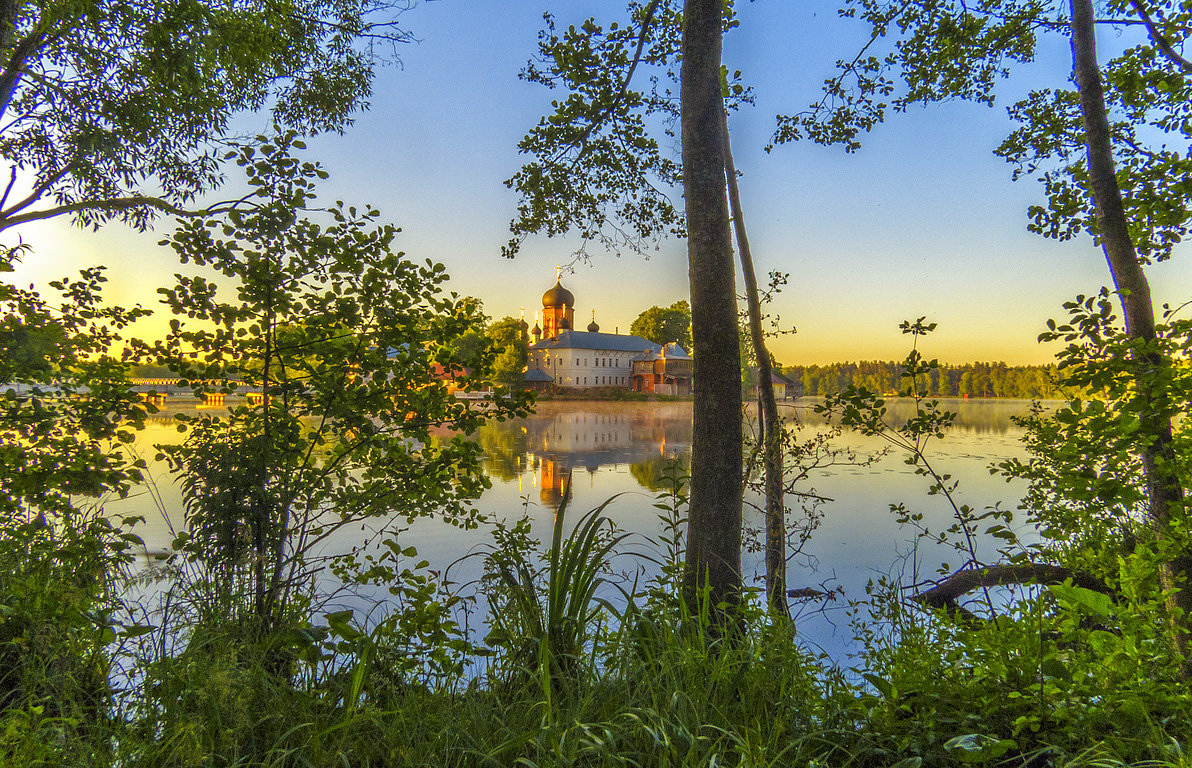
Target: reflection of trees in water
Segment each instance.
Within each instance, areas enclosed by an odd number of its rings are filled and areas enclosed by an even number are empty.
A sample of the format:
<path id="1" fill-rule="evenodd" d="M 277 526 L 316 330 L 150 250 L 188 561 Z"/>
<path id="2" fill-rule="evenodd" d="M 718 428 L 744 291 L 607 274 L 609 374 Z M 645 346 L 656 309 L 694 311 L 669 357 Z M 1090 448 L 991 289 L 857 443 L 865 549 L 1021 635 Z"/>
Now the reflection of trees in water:
<path id="1" fill-rule="evenodd" d="M 989 400 L 969 401 L 954 399 L 940 399 L 941 409 L 957 413 L 954 428 L 962 433 L 973 434 L 992 434 L 1001 435 L 1019 428 L 1013 423 L 1013 418 L 1028 415 L 1032 404 L 1031 400 Z M 824 418 L 814 412 L 815 403 L 821 402 L 819 398 L 802 398 L 780 409 L 786 414 L 793 409 L 804 424 L 815 426 L 824 424 Z M 890 398 L 885 402 L 888 409 L 888 420 L 895 428 L 903 426 L 915 413 L 912 399 Z M 1054 410 L 1055 403 L 1043 402 L 1044 411 Z"/>
<path id="2" fill-rule="evenodd" d="M 536 455 L 550 456 L 576 467 L 581 467 L 594 471 L 601 466 L 612 464 L 628 464 L 685 450 L 690 447 L 691 433 L 690 409 L 652 406 L 638 406 L 633 408 L 562 411 L 548 411 L 528 418 L 521 422 L 527 437 L 527 450 Z"/>
<path id="3" fill-rule="evenodd" d="M 480 428 L 474 435 L 474 439 L 481 449 L 485 458 L 484 467 L 489 476 L 506 482 L 516 480 L 523 470 L 527 451 L 527 435 L 524 429 L 512 422 L 489 422 Z"/>
<path id="4" fill-rule="evenodd" d="M 633 463 L 629 467 L 630 473 L 642 487 L 654 493 L 669 489 L 671 485 L 671 467 L 677 462 L 680 471 L 677 476 L 684 477 L 689 475 L 691 464 L 690 451 L 684 451 L 674 456 L 668 457 L 656 457 Z"/>
<path id="5" fill-rule="evenodd" d="M 486 458 L 486 468 L 490 477 L 505 482 L 516 480 L 527 471 L 535 472 L 542 504 L 553 507 L 561 497 L 563 480 L 570 471 L 596 473 L 604 466 L 629 465 L 632 475 L 645 488 L 655 492 L 664 486 L 660 476 L 675 454 L 681 455 L 683 472 L 688 470 L 691 435 L 691 409 L 685 404 L 568 404 L 540 406 L 539 412 L 524 419 L 485 425 L 473 436 Z"/>

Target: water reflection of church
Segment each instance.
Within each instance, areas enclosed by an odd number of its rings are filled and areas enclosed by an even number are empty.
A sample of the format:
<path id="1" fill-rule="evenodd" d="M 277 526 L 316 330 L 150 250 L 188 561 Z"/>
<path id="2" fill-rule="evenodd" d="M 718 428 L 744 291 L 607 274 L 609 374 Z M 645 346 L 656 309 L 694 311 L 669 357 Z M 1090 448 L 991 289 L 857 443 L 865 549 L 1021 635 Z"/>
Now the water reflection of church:
<path id="1" fill-rule="evenodd" d="M 674 456 L 689 451 L 691 438 L 690 409 L 682 404 L 611 412 L 573 410 L 532 417 L 526 421 L 526 459 L 539 486 L 539 498 L 544 505 L 556 506 L 562 498 L 565 481 L 569 473 L 595 473 L 601 466 L 616 465 L 630 466 L 664 464 Z"/>
<path id="2" fill-rule="evenodd" d="M 594 315 L 585 332 L 574 329 L 574 295 L 561 285 L 561 278 L 557 278 L 556 284 L 542 296 L 542 308 L 531 331 L 532 337 L 525 380 L 528 386 L 542 392 L 554 388 L 583 389 L 598 387 L 619 387 L 636 391 L 672 395 L 690 395 L 693 360 L 678 344 L 659 345 L 640 336 L 601 332 Z"/>

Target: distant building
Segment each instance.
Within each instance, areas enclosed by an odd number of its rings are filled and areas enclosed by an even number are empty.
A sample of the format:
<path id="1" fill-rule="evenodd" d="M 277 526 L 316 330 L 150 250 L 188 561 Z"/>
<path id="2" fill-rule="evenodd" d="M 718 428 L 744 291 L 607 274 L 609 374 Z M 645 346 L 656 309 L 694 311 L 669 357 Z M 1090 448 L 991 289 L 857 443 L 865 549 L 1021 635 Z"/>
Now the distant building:
<path id="1" fill-rule="evenodd" d="M 772 369 L 771 380 L 773 391 L 776 399 L 781 400 L 801 396 L 801 387 L 776 369 Z M 753 382 L 747 388 L 747 395 L 756 398 L 758 394 L 758 368 L 752 365 L 749 369 L 749 380 Z"/>
<path id="2" fill-rule="evenodd" d="M 633 361 L 632 365 L 631 386 L 634 391 L 671 395 L 687 395 L 691 393 L 691 383 L 693 371 L 693 359 L 675 343 L 670 343 L 660 350 L 643 355 Z"/>
<path id="3" fill-rule="evenodd" d="M 688 394 L 691 390 L 691 357 L 675 343 L 663 346 L 639 336 L 603 333 L 593 317 L 585 332 L 574 330 L 574 295 L 562 285 L 557 275 L 557 282 L 542 297 L 541 325 L 537 322 L 530 332 L 533 340 L 530 346 L 525 380 L 526 386 L 542 392 L 552 387 L 567 388 L 618 387 L 662 394 Z"/>

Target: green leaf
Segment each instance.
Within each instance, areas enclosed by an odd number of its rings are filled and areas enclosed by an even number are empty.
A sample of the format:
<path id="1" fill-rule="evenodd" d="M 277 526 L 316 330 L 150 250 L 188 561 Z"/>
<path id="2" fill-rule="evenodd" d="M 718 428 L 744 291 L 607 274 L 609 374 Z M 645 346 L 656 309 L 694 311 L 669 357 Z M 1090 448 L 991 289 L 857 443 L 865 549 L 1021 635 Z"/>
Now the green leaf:
<path id="1" fill-rule="evenodd" d="M 953 752 L 956 758 L 962 762 L 969 763 L 982 763 L 991 761 L 1000 757 L 1016 745 L 1015 741 L 1008 739 L 998 739 L 994 737 L 982 734 L 967 734 L 949 739 L 944 745 L 945 750 Z"/>
<path id="2" fill-rule="evenodd" d="M 352 610 L 346 610 L 333 613 L 324 614 L 329 629 L 333 634 L 351 642 L 359 638 L 364 635 L 351 624 L 354 614 Z"/>
<path id="3" fill-rule="evenodd" d="M 867 681 L 887 699 L 893 699 L 896 695 L 896 689 L 891 682 L 870 673 L 865 673 L 861 676 Z"/>
<path id="4" fill-rule="evenodd" d="M 1059 584 L 1048 587 L 1053 595 L 1060 604 L 1070 609 L 1084 609 L 1099 616 L 1107 616 L 1113 614 L 1113 604 L 1111 599 L 1108 595 L 1089 589 L 1068 584 Z"/>
<path id="5" fill-rule="evenodd" d="M 905 758 L 892 765 L 891 768 L 920 768 L 922 764 L 922 758 L 917 756 Z"/>
<path id="6" fill-rule="evenodd" d="M 140 637 L 152 632 L 156 627 L 149 625 L 129 625 L 122 628 L 119 634 L 120 639 L 126 639 Z"/>

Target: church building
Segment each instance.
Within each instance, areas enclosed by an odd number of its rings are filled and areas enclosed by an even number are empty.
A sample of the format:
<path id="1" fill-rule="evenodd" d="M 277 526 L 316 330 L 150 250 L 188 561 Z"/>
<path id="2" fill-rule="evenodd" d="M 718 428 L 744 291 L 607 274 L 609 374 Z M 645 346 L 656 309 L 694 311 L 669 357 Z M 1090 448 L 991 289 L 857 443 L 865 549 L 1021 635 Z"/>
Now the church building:
<path id="1" fill-rule="evenodd" d="M 530 332 L 532 337 L 525 379 L 527 385 L 541 392 L 553 387 L 566 388 L 618 387 L 661 394 L 685 395 L 691 392 L 691 357 L 676 344 L 660 345 L 639 336 L 603 333 L 593 318 L 584 331 L 574 329 L 574 295 L 561 285 L 561 277 L 557 276 L 556 284 L 543 295 L 541 317 Z"/>

